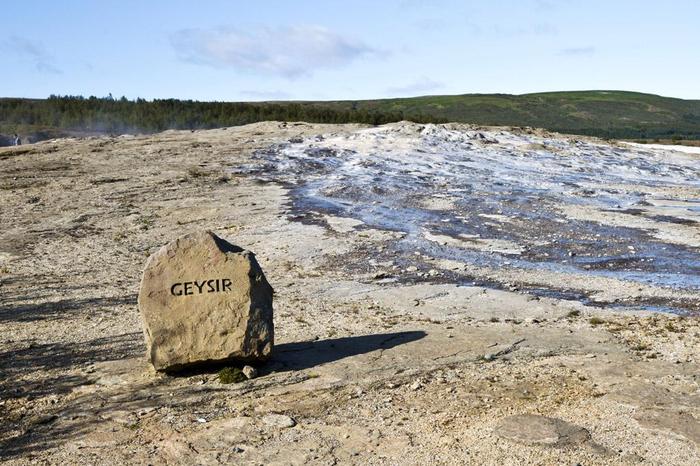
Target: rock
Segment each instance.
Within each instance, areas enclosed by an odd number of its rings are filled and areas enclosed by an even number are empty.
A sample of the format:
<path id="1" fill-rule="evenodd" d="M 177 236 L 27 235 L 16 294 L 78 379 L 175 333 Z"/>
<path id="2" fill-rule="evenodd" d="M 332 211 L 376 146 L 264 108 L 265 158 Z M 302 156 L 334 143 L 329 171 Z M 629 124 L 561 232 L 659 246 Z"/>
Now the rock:
<path id="1" fill-rule="evenodd" d="M 262 422 L 266 425 L 273 427 L 280 428 L 290 428 L 296 426 L 296 421 L 289 416 L 281 414 L 275 414 L 274 413 L 265 415 L 262 419 Z"/>
<path id="2" fill-rule="evenodd" d="M 274 341 L 272 298 L 273 292 L 253 254 L 229 243 L 208 231 L 186 235 L 164 246 L 148 259 L 143 275 L 138 301 L 143 324 L 148 357 L 157 371 L 174 371 L 199 364 L 217 363 L 234 360 L 244 362 L 263 361 L 271 355 Z"/>
<path id="3" fill-rule="evenodd" d="M 532 445 L 562 446 L 585 443 L 590 439 L 590 433 L 584 428 L 567 422 L 560 419 L 530 414 L 510 416 L 502 419 L 496 427 L 495 432 L 499 437 L 521 443 Z"/>
<path id="4" fill-rule="evenodd" d="M 137 413 L 137 414 L 139 417 L 144 416 L 158 409 L 154 406 L 149 406 L 151 407 L 147 407 L 140 409 Z"/>
<path id="5" fill-rule="evenodd" d="M 422 383 L 418 380 L 416 380 L 409 386 L 410 390 L 415 391 L 416 391 L 422 388 L 423 387 Z"/>
<path id="6" fill-rule="evenodd" d="M 257 370 L 254 367 L 247 365 L 242 368 L 242 372 L 245 376 L 247 379 L 251 379 L 256 378 L 258 374 Z"/>

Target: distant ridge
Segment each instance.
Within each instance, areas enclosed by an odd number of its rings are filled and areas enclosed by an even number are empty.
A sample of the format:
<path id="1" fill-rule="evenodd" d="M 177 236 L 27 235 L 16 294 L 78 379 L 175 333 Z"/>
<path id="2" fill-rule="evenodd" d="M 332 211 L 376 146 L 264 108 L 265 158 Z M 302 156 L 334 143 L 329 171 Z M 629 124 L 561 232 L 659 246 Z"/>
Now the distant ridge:
<path id="1" fill-rule="evenodd" d="M 52 96 L 46 99 L 0 98 L 0 146 L 9 143 L 9 135 L 15 132 L 32 141 L 68 135 L 111 134 L 141 132 L 146 133 L 172 129 L 200 129 L 240 125 L 265 120 L 379 124 L 406 119 L 422 123 L 459 122 L 486 125 L 531 126 L 567 133 L 624 139 L 700 139 L 700 100 L 686 100 L 642 93 L 610 90 L 551 92 L 518 95 L 490 94 L 440 95 L 390 99 L 333 101 L 223 102 L 202 102 L 176 99 L 136 100 L 74 96 Z"/>
<path id="2" fill-rule="evenodd" d="M 409 115 L 415 112 L 450 121 L 464 122 L 487 125 L 506 125 L 539 127 L 561 132 L 617 138 L 674 138 L 700 139 L 700 100 L 687 100 L 642 93 L 611 90 L 594 90 L 592 91 L 550 92 L 518 95 L 494 94 L 440 95 L 389 99 L 325 102 L 330 108 L 339 109 L 352 108 L 385 112 L 402 112 Z"/>

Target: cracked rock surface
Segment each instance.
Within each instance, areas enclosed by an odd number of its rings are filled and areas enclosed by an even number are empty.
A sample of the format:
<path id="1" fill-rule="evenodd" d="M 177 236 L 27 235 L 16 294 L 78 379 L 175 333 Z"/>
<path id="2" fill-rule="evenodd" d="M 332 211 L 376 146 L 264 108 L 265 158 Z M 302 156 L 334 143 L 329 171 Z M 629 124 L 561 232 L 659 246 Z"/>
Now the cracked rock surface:
<path id="1" fill-rule="evenodd" d="M 155 135 L 56 140 L 0 150 L 0 457 L 6 464 L 627 464 L 699 465 L 699 397 L 700 326 L 697 319 L 698 213 L 697 156 L 525 129 L 400 123 L 377 128 L 268 122 L 211 131 L 169 131 Z M 238 383 L 222 384 L 215 369 L 172 376 L 155 372 L 147 361 L 136 296 L 147 257 L 175 238 L 199 230 L 211 230 L 226 241 L 253 252 L 275 293 L 275 351 L 269 362 L 253 365 L 258 376 Z M 536 425 L 534 441 L 518 439 L 518 426 Z"/>

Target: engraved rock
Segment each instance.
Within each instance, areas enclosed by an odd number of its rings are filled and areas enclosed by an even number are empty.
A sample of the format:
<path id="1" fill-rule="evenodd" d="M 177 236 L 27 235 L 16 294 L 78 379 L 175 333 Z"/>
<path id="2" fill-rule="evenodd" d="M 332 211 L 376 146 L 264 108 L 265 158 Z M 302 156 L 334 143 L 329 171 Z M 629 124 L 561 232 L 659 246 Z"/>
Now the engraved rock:
<path id="1" fill-rule="evenodd" d="M 186 235 L 164 246 L 148 259 L 143 275 L 138 301 L 144 329 L 148 357 L 157 371 L 175 371 L 196 365 L 234 360 L 245 362 L 263 361 L 271 355 L 274 341 L 272 298 L 273 292 L 253 254 L 220 238 L 210 231 Z"/>

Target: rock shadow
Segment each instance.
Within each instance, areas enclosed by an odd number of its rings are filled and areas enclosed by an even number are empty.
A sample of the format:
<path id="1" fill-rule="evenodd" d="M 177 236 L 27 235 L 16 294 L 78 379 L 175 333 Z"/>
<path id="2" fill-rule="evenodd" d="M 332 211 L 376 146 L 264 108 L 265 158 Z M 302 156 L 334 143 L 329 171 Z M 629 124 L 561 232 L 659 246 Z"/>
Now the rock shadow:
<path id="1" fill-rule="evenodd" d="M 143 354 L 142 333 L 136 332 L 110 336 L 79 342 L 18 345 L 0 352 L 0 398 L 7 399 L 30 397 L 35 398 L 53 394 L 65 394 L 78 386 L 87 383 L 85 375 L 63 374 L 59 371 L 80 368 L 92 363 L 132 358 Z M 32 373 L 36 377 L 29 377 Z"/>
<path id="2" fill-rule="evenodd" d="M 114 309 L 115 306 L 126 305 L 135 305 L 137 301 L 135 294 L 122 297 L 99 297 L 79 299 L 71 299 L 49 300 L 39 303 L 4 305 L 0 304 L 0 322 L 6 321 L 21 322 L 30 322 L 42 320 L 57 320 L 88 310 L 92 312 L 108 312 Z"/>
<path id="3" fill-rule="evenodd" d="M 327 363 L 337 361 L 349 357 L 372 352 L 378 350 L 384 350 L 422 339 L 428 334 L 423 331 L 407 331 L 390 333 L 347 337 L 323 340 L 280 344 L 275 346 L 274 354 L 269 366 L 282 365 L 283 371 L 300 370 L 307 369 Z"/>

